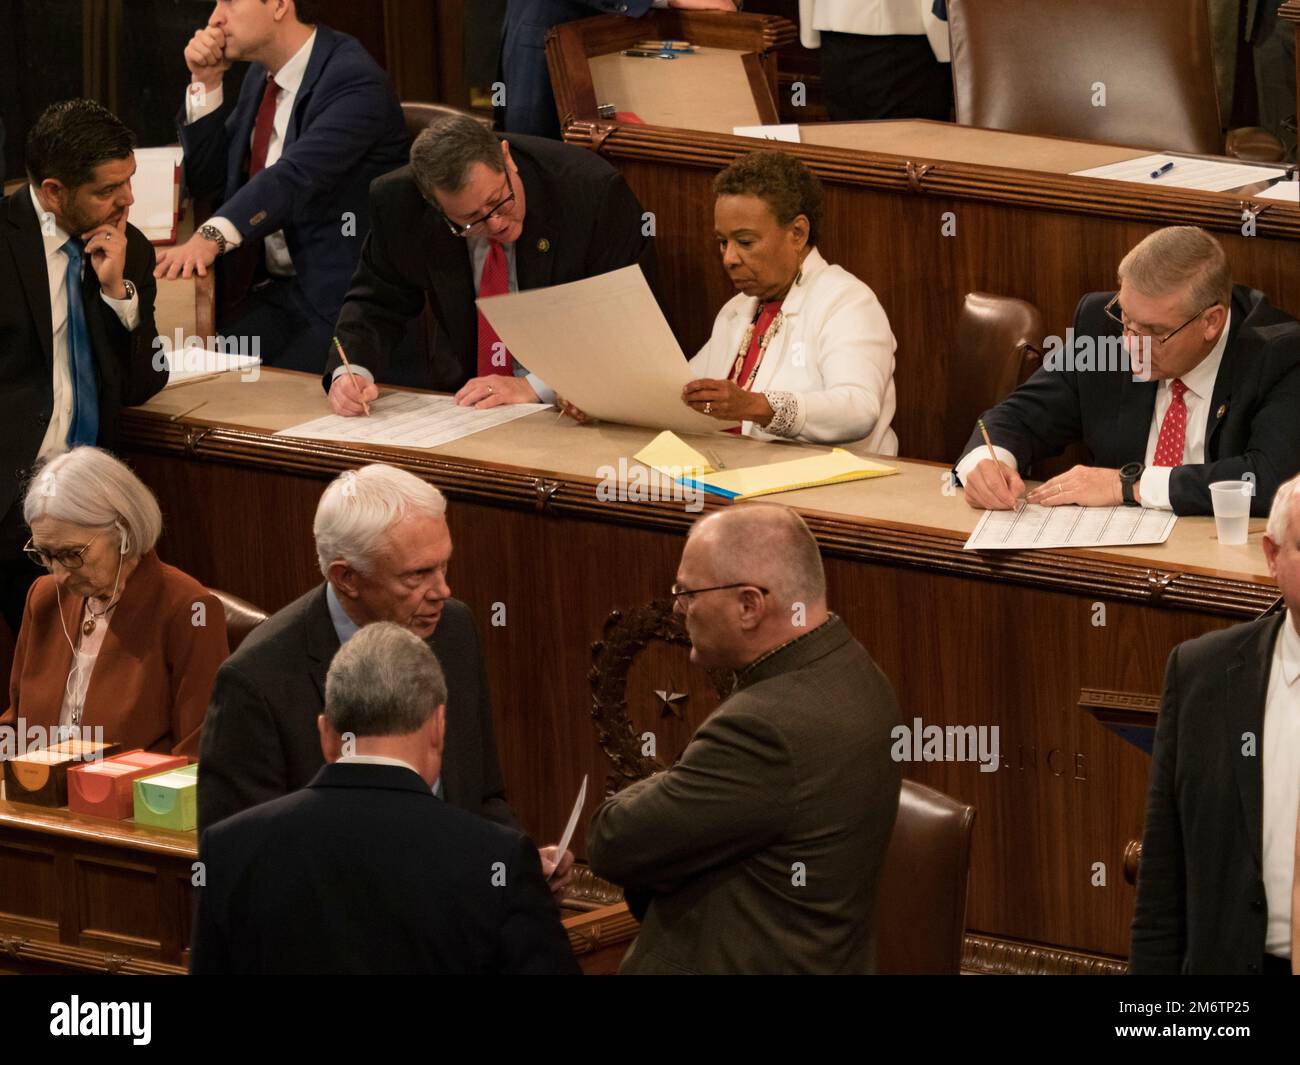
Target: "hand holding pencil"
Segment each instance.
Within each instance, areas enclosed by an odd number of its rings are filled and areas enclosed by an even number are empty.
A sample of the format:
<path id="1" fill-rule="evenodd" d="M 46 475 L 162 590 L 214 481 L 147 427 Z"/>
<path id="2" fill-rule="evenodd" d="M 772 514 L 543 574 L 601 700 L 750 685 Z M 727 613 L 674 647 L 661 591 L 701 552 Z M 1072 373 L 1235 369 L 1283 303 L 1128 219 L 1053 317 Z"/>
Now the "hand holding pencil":
<path id="1" fill-rule="evenodd" d="M 968 504 L 978 509 L 1001 510 L 1014 509 L 1025 493 L 1025 486 L 1017 471 L 1010 468 L 998 458 L 983 422 L 979 420 L 978 427 L 990 457 L 983 460 L 971 470 L 964 483 L 965 498 Z"/>
<path id="2" fill-rule="evenodd" d="M 334 414 L 346 416 L 370 415 L 369 402 L 378 398 L 379 392 L 374 382 L 355 373 L 337 336 L 332 339 L 346 372 L 338 375 L 331 384 L 329 392 L 329 401 Z"/>

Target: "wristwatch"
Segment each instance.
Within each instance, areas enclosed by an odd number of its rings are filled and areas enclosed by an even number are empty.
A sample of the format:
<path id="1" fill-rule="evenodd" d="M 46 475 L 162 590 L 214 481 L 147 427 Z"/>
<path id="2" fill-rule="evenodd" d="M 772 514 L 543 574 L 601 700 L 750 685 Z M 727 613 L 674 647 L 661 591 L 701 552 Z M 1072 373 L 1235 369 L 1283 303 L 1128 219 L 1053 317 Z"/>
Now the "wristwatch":
<path id="1" fill-rule="evenodd" d="M 227 241 L 220 229 L 210 224 L 205 224 L 200 228 L 199 233 L 204 239 L 217 243 L 218 247 L 218 256 L 222 255 L 226 252 Z"/>
<path id="2" fill-rule="evenodd" d="M 129 301 L 135 298 L 136 294 L 136 287 L 133 282 L 128 279 L 124 279 L 123 283 L 126 293 L 124 297 L 124 301 Z"/>
<path id="3" fill-rule="evenodd" d="M 1133 489 L 1145 470 L 1144 463 L 1134 462 L 1124 466 L 1119 470 L 1123 502 L 1127 506 L 1140 506 L 1139 501 L 1135 498 Z"/>

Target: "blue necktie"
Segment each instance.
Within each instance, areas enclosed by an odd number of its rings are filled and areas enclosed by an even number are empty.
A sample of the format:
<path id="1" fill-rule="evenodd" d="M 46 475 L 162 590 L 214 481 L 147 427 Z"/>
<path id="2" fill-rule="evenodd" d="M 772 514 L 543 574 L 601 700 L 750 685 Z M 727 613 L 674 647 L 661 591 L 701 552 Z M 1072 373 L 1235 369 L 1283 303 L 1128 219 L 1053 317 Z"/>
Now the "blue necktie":
<path id="1" fill-rule="evenodd" d="M 68 258 L 66 281 L 68 307 L 67 334 L 69 357 L 69 370 L 73 396 L 73 411 L 66 442 L 69 448 L 81 445 L 94 445 L 98 440 L 99 405 L 97 373 L 87 327 L 81 283 L 82 276 L 83 250 L 76 238 L 70 238 L 60 249 Z"/>

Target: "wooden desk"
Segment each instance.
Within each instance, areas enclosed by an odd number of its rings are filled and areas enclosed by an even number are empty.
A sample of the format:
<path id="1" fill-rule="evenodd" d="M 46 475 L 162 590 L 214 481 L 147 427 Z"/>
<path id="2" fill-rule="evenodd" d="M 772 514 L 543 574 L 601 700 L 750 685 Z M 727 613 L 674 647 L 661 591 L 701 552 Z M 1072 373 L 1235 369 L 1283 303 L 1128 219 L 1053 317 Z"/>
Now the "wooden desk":
<path id="1" fill-rule="evenodd" d="M 1245 548 L 1219 548 L 1210 519 L 1182 519 L 1168 543 L 1152 547 L 981 556 L 961 549 L 977 517 L 959 497 L 944 496 L 941 466 L 899 460 L 897 477 L 784 494 L 778 500 L 800 508 L 823 547 L 831 602 L 894 682 L 907 723 L 999 726 L 1002 769 L 984 774 L 972 763 L 911 763 L 904 773 L 977 806 L 966 966 L 984 970 L 1106 971 L 1123 966 L 1134 892 L 1123 876 L 1124 848 L 1141 834 L 1149 759 L 1080 706 L 1146 704 L 1160 691 L 1167 654 L 1179 641 L 1257 614 L 1277 596 L 1258 548 L 1260 521 Z M 688 665 L 685 645 L 649 624 L 646 603 L 666 596 L 693 515 L 680 502 L 597 499 L 596 485 L 652 437 L 651 431 L 608 425 L 580 426 L 546 412 L 428 451 L 302 441 L 269 434 L 326 411 L 316 377 L 265 370 L 257 383 L 242 383 L 233 375 L 168 391 L 123 418 L 124 450 L 162 502 L 167 528 L 160 554 L 205 581 L 275 610 L 319 581 L 310 526 L 321 489 L 338 471 L 371 461 L 394 462 L 441 487 L 452 501 L 448 516 L 457 548 L 449 575 L 454 593 L 472 606 L 483 636 L 508 796 L 535 839 L 555 839 L 583 773 L 593 777 L 587 814 L 622 774 L 611 759 L 634 754 L 645 731 L 656 735 L 658 761 L 671 762 L 718 699 L 712 682 Z M 729 467 L 802 453 L 803 447 L 724 437 L 709 442 Z M 1095 862 L 1105 863 L 1106 886 L 1093 886 Z M 1105 606 L 1105 625 L 1094 625 L 1096 603 Z M 655 690 L 687 695 L 664 704 Z M 582 827 L 574 850 L 586 853 Z M 200 401 L 203 409 L 171 422 Z"/>
<path id="2" fill-rule="evenodd" d="M 1073 177 L 1069 173 L 1145 154 L 1135 149 L 910 120 L 801 126 L 803 144 L 780 144 L 811 167 L 826 184 L 821 252 L 871 285 L 887 312 L 898 343 L 895 374 L 898 408 L 894 423 L 904 454 L 937 461 L 954 461 L 943 445 L 948 406 L 962 399 L 949 393 L 950 351 L 964 294 L 982 291 L 1022 298 L 1040 307 L 1049 334 L 1063 336 L 1083 293 L 1116 288 L 1115 270 L 1124 254 L 1155 228 L 1178 224 L 1202 225 L 1223 241 L 1236 281 L 1254 286 L 1291 314 L 1300 315 L 1300 292 L 1294 281 L 1300 207 L 1231 193 L 1207 193 Z M 720 265 L 713 236 L 711 183 L 716 173 L 736 158 L 772 144 L 728 135 L 664 127 L 620 125 L 580 115 L 565 126 L 565 140 L 593 148 L 619 168 L 647 211 L 654 212 L 664 310 L 685 351 L 692 354 L 707 341 L 716 311 L 735 293 Z M 1254 236 L 1243 235 L 1243 208 L 1254 213 Z"/>

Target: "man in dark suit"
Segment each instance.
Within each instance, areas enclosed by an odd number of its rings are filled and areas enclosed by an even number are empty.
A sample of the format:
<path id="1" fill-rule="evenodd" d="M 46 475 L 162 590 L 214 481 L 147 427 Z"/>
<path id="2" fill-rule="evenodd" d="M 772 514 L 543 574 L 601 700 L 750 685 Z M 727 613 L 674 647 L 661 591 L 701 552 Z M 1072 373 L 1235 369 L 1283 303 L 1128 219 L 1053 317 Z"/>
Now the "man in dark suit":
<path id="1" fill-rule="evenodd" d="M 387 76 L 356 39 L 314 23 L 314 4 L 306 0 L 233 0 L 217 4 L 207 25 L 196 33 L 184 52 L 192 78 L 180 122 L 186 179 L 193 195 L 224 202 L 189 242 L 159 255 L 158 276 L 176 277 L 205 272 L 219 258 L 217 327 L 226 335 L 259 337 L 263 360 L 271 365 L 320 372 L 332 329 L 369 227 L 368 187 L 372 179 L 404 164 L 408 142 L 399 105 Z M 251 62 L 236 102 L 223 96 L 222 76 L 235 59 Z"/>
<path id="2" fill-rule="evenodd" d="M 649 223 L 622 177 L 606 162 L 586 149 L 528 137 L 501 140 L 468 115 L 435 119 L 414 141 L 410 165 L 376 181 L 371 191 L 373 225 L 337 324 L 337 333 L 355 370 L 364 378 L 457 392 L 458 403 L 486 408 L 502 403 L 551 401 L 553 394 L 510 355 L 476 307 L 474 298 L 567 283 L 638 263 L 654 287 L 654 252 Z M 369 379 L 356 387 L 335 353 L 328 362 L 324 381 L 335 413 L 358 416 L 378 392 Z M 408 325 L 421 311 L 427 300 L 439 330 L 430 355 L 409 366 L 392 357 Z"/>
<path id="3" fill-rule="evenodd" d="M 545 39 L 549 30 L 564 23 L 603 14 L 615 14 L 638 19 L 653 8 L 674 8 L 683 10 L 735 12 L 739 5 L 730 0 L 509 0 L 503 30 L 501 58 L 502 83 L 505 87 L 505 104 L 498 111 L 504 131 L 559 139 L 561 131 L 545 53 Z"/>
<path id="4" fill-rule="evenodd" d="M 1209 233 L 1193 227 L 1172 227 L 1153 232 L 1127 255 L 1119 267 L 1120 291 L 1085 295 L 1077 308 L 1073 330 L 1064 343 L 1050 339 L 1044 365 L 1012 395 L 982 416 L 999 461 L 989 458 L 980 432 L 974 431 L 955 470 L 971 507 L 1012 509 L 1031 466 L 1082 440 L 1091 452 L 1095 466 L 1077 466 L 1034 489 L 1026 498 L 1037 505 L 1126 505 L 1170 509 L 1179 514 L 1212 514 L 1209 484 L 1224 480 L 1254 481 L 1251 514 L 1265 515 L 1277 486 L 1300 469 L 1300 323 L 1269 304 L 1263 293 L 1232 283 L 1223 249 Z"/>
<path id="5" fill-rule="evenodd" d="M 90 100 L 73 100 L 53 105 L 42 114 L 28 135 L 26 161 L 30 183 L 3 200 L 0 218 L 0 380 L 9 413 L 0 432 L 0 514 L 0 606 L 12 631 L 17 632 L 28 587 L 41 572 L 22 552 L 28 534 L 21 517 L 21 490 L 35 465 L 79 444 L 113 445 L 120 408 L 145 402 L 167 383 L 165 363 L 155 361 L 153 248 L 129 221 L 135 137 L 112 113 Z"/>
<path id="6" fill-rule="evenodd" d="M 827 611 L 824 575 L 816 542 L 796 512 L 771 504 L 744 504 L 700 520 L 687 539 L 673 592 L 692 644 L 691 659 L 705 668 L 735 670 L 735 690 L 697 731 L 679 760 L 668 770 L 633 784 L 606 801 L 595 813 L 587 836 L 592 871 L 626 887 L 630 905 L 643 912 L 640 934 L 620 968 L 624 973 L 870 973 L 875 963 L 875 913 L 880 875 L 897 812 L 901 773 L 889 750 L 899 710 L 890 684 L 839 617 Z"/>
<path id="7" fill-rule="evenodd" d="M 326 678 L 324 710 L 316 721 L 325 764 L 304 789 L 231 817 L 204 832 L 199 846 L 204 873 L 190 956 L 194 974 L 573 974 L 578 970 L 554 901 L 548 894 L 535 847 L 524 836 L 437 800 L 430 789 L 442 775 L 448 687 L 430 646 L 402 626 L 381 622 L 366 627 L 335 656 Z"/>
<path id="8" fill-rule="evenodd" d="M 1300 542 L 1300 479 L 1289 480 L 1277 491 L 1262 547 L 1287 609 L 1180 644 L 1169 657 L 1155 742 L 1132 935 L 1130 971 L 1135 974 L 1300 974 L 1300 837 L 1296 831 L 1300 799 Z"/>
<path id="9" fill-rule="evenodd" d="M 201 830 L 237 812 L 307 785 L 323 764 L 315 723 L 324 699 L 326 673 L 335 655 L 363 626 L 378 621 L 396 621 L 427 641 L 442 663 L 448 680 L 447 720 L 451 737 L 435 792 L 451 804 L 517 830 L 520 826 L 504 795 L 486 673 L 472 614 L 465 604 L 452 598 L 446 576 L 452 548 L 442 493 L 410 473 L 382 464 L 343 473 L 324 492 L 315 518 L 316 551 L 327 582 L 282 609 L 255 630 L 218 671 L 201 740 L 198 818 Z M 541 856 L 557 894 L 567 885 L 574 857 L 547 846 Z"/>

